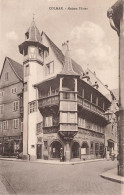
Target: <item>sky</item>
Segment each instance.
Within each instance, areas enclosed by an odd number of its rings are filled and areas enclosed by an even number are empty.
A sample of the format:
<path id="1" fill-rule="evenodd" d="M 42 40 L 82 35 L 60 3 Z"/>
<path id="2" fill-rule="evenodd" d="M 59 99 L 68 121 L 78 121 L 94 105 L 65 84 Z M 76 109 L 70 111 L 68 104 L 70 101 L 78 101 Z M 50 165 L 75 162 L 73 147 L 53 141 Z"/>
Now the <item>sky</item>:
<path id="1" fill-rule="evenodd" d="M 43 30 L 57 46 L 62 50 L 62 43 L 68 40 L 71 56 L 74 60 L 82 66 L 83 70 L 89 69 L 94 72 L 95 71 L 97 76 L 104 84 L 108 84 L 109 89 L 113 89 L 118 88 L 118 48 L 119 42 L 117 34 L 110 26 L 109 21 L 107 17 L 107 10 L 118 0 L 19 0 L 0 0 L 0 71 L 2 67 L 4 60 L 6 56 L 11 58 L 16 61 L 22 64 L 23 62 L 23 56 L 19 52 L 18 45 L 22 43 L 25 39 L 25 33 L 31 24 L 34 12 L 35 23 L 41 33 Z M 51 7 L 55 9 L 57 7 L 63 7 L 63 10 L 51 10 Z M 83 8 L 79 10 L 79 7 Z M 74 10 L 75 7 L 77 10 Z"/>

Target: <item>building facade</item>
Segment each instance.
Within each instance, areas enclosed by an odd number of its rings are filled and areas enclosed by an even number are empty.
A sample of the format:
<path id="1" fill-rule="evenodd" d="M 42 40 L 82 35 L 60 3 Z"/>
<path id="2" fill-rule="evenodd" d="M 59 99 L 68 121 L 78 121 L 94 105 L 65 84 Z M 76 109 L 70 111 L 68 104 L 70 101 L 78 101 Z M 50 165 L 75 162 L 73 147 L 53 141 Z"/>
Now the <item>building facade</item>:
<path id="1" fill-rule="evenodd" d="M 82 159 L 84 160 L 104 157 L 105 153 L 105 136 L 107 128 L 110 122 L 108 116 L 106 116 L 106 112 L 110 107 L 112 99 L 110 92 L 110 90 L 99 81 L 95 74 L 88 70 L 84 72 L 81 66 L 71 59 L 68 42 L 62 44 L 62 52 L 43 31 L 41 35 L 33 20 L 31 25 L 25 34 L 25 41 L 19 46 L 19 50 L 23 57 L 23 79 L 19 81 L 22 86 L 18 92 L 17 97 L 20 103 L 20 110 L 19 114 L 21 122 L 23 121 L 23 159 L 28 159 L 32 160 L 37 159 L 58 159 L 62 156 L 65 161 L 69 161 L 73 159 Z M 1 118 L 2 124 L 4 123 L 3 118 Z M 107 98 L 106 94 L 110 94 Z"/>
<path id="2" fill-rule="evenodd" d="M 7 57 L 6 56 L 4 63 L 0 78 L 0 154 L 9 155 L 13 155 L 18 149 L 22 150 L 22 117 L 20 113 L 20 100 L 18 94 L 22 91 L 23 87 L 23 66 L 18 63 Z"/>

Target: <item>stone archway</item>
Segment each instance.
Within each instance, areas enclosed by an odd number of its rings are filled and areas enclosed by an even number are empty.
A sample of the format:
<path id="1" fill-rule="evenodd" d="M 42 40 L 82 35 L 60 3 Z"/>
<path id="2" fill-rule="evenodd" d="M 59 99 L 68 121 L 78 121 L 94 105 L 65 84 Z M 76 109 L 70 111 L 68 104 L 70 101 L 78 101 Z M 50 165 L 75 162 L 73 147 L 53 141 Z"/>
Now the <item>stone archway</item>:
<path id="1" fill-rule="evenodd" d="M 89 146 L 87 142 L 83 142 L 81 147 L 82 151 L 82 155 L 83 154 L 89 155 Z"/>
<path id="2" fill-rule="evenodd" d="M 71 154 L 72 158 L 80 158 L 80 147 L 79 143 L 75 141 L 74 143 L 73 141 L 72 148 L 72 156 Z"/>
<path id="3" fill-rule="evenodd" d="M 60 158 L 60 149 L 63 148 L 63 147 L 60 141 L 53 141 L 50 146 L 51 150 L 50 148 L 51 152 L 50 150 L 50 157 L 53 158 Z"/>

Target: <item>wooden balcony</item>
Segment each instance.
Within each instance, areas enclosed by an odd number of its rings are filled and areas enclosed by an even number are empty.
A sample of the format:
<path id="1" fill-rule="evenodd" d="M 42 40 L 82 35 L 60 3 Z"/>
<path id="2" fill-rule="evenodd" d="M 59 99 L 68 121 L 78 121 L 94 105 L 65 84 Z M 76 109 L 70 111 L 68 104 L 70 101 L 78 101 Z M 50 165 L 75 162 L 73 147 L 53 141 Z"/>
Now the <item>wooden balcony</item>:
<path id="1" fill-rule="evenodd" d="M 49 127 L 43 127 L 43 133 L 46 134 L 53 133 L 57 133 L 59 130 L 59 126 L 53 126 Z"/>
<path id="2" fill-rule="evenodd" d="M 49 107 L 50 105 L 50 107 L 55 105 L 59 105 L 59 95 L 54 95 L 52 96 L 41 98 L 38 100 L 38 105 L 39 109 L 45 107 Z"/>
<path id="3" fill-rule="evenodd" d="M 82 108 L 94 113 L 100 116 L 106 120 L 108 120 L 106 116 L 105 115 L 105 111 L 103 109 L 92 103 L 78 95 L 78 105 L 82 107 Z"/>

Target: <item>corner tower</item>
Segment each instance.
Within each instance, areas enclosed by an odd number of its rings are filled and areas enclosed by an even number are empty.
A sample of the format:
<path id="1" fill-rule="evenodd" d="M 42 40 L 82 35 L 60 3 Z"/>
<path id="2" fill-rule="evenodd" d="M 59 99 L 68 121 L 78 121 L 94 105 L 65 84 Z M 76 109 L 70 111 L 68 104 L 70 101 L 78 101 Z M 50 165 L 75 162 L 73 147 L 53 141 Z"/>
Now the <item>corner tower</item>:
<path id="1" fill-rule="evenodd" d="M 30 27 L 29 28 L 25 34 L 25 41 L 21 44 L 19 46 L 19 50 L 20 52 L 23 56 L 24 79 L 24 85 L 23 106 L 24 109 L 23 114 L 24 112 L 23 121 L 23 158 L 26 159 L 30 157 L 30 159 L 34 159 L 36 158 L 37 142 L 36 129 L 36 125 L 42 121 L 42 117 L 38 110 L 37 105 L 37 89 L 34 88 L 33 85 L 43 80 L 43 71 L 44 57 L 48 52 L 48 48 L 43 45 L 42 42 L 40 33 L 38 29 L 35 24 L 34 20 L 33 20 Z"/>

